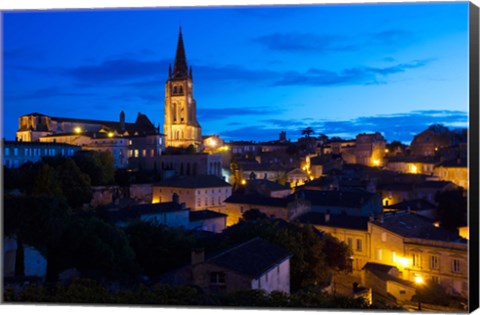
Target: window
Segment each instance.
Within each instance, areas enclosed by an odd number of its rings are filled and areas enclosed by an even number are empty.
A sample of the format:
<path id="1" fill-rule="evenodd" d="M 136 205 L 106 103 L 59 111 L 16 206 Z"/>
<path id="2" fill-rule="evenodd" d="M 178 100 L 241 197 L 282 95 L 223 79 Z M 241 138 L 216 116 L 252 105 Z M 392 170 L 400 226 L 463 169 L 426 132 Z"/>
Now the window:
<path id="1" fill-rule="evenodd" d="M 136 149 L 134 151 L 134 157 L 137 158 L 139 157 L 139 151 L 140 150 Z"/>
<path id="2" fill-rule="evenodd" d="M 383 255 L 382 249 L 377 249 L 377 260 L 382 260 L 382 253 Z"/>
<path id="3" fill-rule="evenodd" d="M 352 238 L 348 237 L 350 238 L 347 238 L 347 244 L 349 248 L 353 248 L 353 242 Z"/>
<path id="4" fill-rule="evenodd" d="M 438 284 L 439 283 L 439 279 L 438 276 L 432 276 L 431 279 L 432 282 Z"/>
<path id="5" fill-rule="evenodd" d="M 382 232 L 381 236 L 381 240 L 382 242 L 386 242 L 387 240 L 387 236 L 386 232 Z"/>
<path id="6" fill-rule="evenodd" d="M 452 272 L 455 273 L 460 273 L 460 260 L 458 259 L 452 259 Z"/>
<path id="7" fill-rule="evenodd" d="M 430 258 L 430 269 L 439 269 L 438 256 L 434 255 L 431 255 Z"/>
<path id="8" fill-rule="evenodd" d="M 421 255 L 418 253 L 413 253 L 412 256 L 412 265 L 415 267 L 421 267 Z"/>
<path id="9" fill-rule="evenodd" d="M 200 197 L 197 202 L 197 206 L 200 207 L 201 205 L 201 201 L 202 201 Z"/>
<path id="10" fill-rule="evenodd" d="M 5 156 L 9 156 L 10 154 L 10 149 L 9 148 L 5 148 Z"/>
<path id="11" fill-rule="evenodd" d="M 224 285 L 225 283 L 225 273 L 223 272 L 211 272 L 210 275 L 210 283 L 214 285 Z"/>
<path id="12" fill-rule="evenodd" d="M 356 242 L 356 251 L 362 251 L 362 241 L 361 239 L 357 239 Z"/>
<path id="13" fill-rule="evenodd" d="M 14 156 L 18 156 L 18 148 L 14 148 L 13 152 L 14 154 Z"/>
<path id="14" fill-rule="evenodd" d="M 406 291 L 404 290 L 400 290 L 399 293 L 403 295 L 404 294 L 406 294 Z"/>

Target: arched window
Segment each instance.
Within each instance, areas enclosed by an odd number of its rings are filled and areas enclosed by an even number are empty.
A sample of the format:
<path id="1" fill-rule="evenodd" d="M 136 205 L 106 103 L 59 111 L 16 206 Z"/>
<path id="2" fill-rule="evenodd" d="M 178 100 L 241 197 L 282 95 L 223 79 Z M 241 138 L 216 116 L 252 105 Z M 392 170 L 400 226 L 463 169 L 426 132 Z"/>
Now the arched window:
<path id="1" fill-rule="evenodd" d="M 177 107 L 175 102 L 173 105 L 173 121 L 176 122 L 177 118 Z"/>
<path id="2" fill-rule="evenodd" d="M 177 88 L 175 85 L 173 88 L 173 94 L 176 94 L 177 92 Z"/>
<path id="3" fill-rule="evenodd" d="M 183 88 L 181 85 L 179 88 L 179 94 L 183 94 Z"/>

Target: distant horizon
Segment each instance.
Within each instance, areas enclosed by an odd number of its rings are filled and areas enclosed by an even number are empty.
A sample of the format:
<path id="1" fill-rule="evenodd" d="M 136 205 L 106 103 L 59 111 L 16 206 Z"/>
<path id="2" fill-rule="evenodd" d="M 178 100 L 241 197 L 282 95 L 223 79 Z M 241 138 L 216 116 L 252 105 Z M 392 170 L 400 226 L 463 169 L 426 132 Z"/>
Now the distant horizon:
<path id="1" fill-rule="evenodd" d="M 293 142 L 300 137 L 302 128 L 311 127 L 317 134 L 324 134 L 330 137 L 353 138 L 360 133 L 381 132 L 388 141 L 412 142 L 413 136 L 434 124 L 442 124 L 451 129 L 468 127 L 468 75 L 469 71 L 468 46 L 468 3 L 399 3 L 395 4 L 353 4 L 196 8 L 66 10 L 56 11 L 3 12 L 4 46 L 4 75 L 3 138 L 14 140 L 20 116 L 36 111 L 49 116 L 117 121 L 121 110 L 125 112 L 127 121 L 134 121 L 138 112 L 146 114 L 163 133 L 164 86 L 168 73 L 168 65 L 173 64 L 178 28 L 182 27 L 188 65 L 193 67 L 194 96 L 197 102 L 197 114 L 203 135 L 217 134 L 227 141 L 273 141 L 283 130 Z"/>

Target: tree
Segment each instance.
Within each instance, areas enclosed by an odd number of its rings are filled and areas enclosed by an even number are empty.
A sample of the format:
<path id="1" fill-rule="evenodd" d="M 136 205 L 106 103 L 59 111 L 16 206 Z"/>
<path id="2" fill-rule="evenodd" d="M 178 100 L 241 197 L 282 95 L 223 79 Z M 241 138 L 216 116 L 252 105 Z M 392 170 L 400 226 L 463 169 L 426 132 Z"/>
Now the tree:
<path id="1" fill-rule="evenodd" d="M 22 196 L 19 197 L 5 196 L 4 201 L 4 227 L 6 236 L 15 237 L 17 241 L 17 268 L 16 275 L 23 275 L 22 269 L 24 264 L 22 253 L 25 243 L 39 250 L 41 254 L 45 256 L 47 260 L 47 274 L 49 266 L 49 250 L 55 243 L 59 241 L 61 232 L 68 214 L 68 207 L 62 199 L 48 197 Z"/>
<path id="2" fill-rule="evenodd" d="M 301 134 L 305 136 L 305 138 L 309 139 L 311 134 L 315 133 L 314 132 L 312 128 L 311 127 L 307 127 L 301 131 Z"/>
<path id="3" fill-rule="evenodd" d="M 86 174 L 90 177 L 91 185 L 96 186 L 103 185 L 107 185 L 115 183 L 115 175 L 114 158 L 110 152 L 90 151 L 77 151 L 73 158 L 75 162 L 81 171 Z"/>
<path id="4" fill-rule="evenodd" d="M 62 192 L 63 196 L 67 199 L 68 204 L 73 208 L 77 208 L 90 201 L 92 197 L 90 178 L 85 174 L 81 172 L 79 168 L 71 158 L 67 158 L 63 163 L 56 168 L 57 173 L 60 184 L 62 188 Z"/>
<path id="5" fill-rule="evenodd" d="M 125 230 L 129 243 L 135 254 L 143 273 L 151 277 L 159 275 L 163 273 L 190 261 L 191 250 L 195 245 L 195 240 L 187 235 L 182 229 L 170 228 L 162 225 L 158 225 L 150 222 L 143 222 L 139 221 L 131 224 Z"/>
<path id="6" fill-rule="evenodd" d="M 85 217 L 73 216 L 65 221 L 59 241 L 50 248 L 49 259 L 48 263 L 52 263 L 52 268 L 47 276 L 51 279 L 55 279 L 60 271 L 71 268 L 76 268 L 84 275 L 90 277 L 97 278 L 122 279 L 138 275 L 138 267 L 135 261 L 135 255 L 129 244 L 125 234 L 122 230 L 93 217 Z"/>
<path id="7" fill-rule="evenodd" d="M 255 220 L 242 220 L 237 224 L 230 227 L 224 231 L 224 248 L 249 240 L 255 237 L 260 237 L 286 249 L 292 254 L 290 276 L 291 274 L 291 289 L 293 292 L 304 287 L 320 285 L 327 283 L 332 270 L 328 264 L 324 248 L 325 241 L 322 235 L 318 232 L 310 225 L 302 226 L 286 222 L 279 219 L 266 219 L 258 218 Z"/>

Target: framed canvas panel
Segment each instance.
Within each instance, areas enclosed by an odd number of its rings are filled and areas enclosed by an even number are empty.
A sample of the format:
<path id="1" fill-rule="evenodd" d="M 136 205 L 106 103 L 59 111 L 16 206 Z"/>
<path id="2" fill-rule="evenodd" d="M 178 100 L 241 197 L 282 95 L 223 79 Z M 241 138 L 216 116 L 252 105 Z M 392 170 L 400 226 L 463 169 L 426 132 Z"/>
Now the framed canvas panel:
<path id="1" fill-rule="evenodd" d="M 479 26 L 478 5 L 466 2 L 328 3 L 268 3 L 146 4 L 118 3 L 102 5 L 70 4 L 59 7 L 17 4 L 2 10 L 2 219 L 2 303 L 11 308 L 33 306 L 35 311 L 90 306 L 115 307 L 115 311 L 156 310 L 209 312 L 231 310 L 405 312 L 428 311 L 446 313 L 472 312 L 478 308 L 479 252 Z"/>

